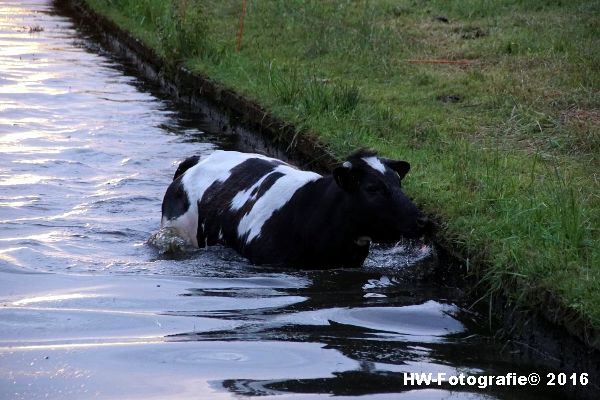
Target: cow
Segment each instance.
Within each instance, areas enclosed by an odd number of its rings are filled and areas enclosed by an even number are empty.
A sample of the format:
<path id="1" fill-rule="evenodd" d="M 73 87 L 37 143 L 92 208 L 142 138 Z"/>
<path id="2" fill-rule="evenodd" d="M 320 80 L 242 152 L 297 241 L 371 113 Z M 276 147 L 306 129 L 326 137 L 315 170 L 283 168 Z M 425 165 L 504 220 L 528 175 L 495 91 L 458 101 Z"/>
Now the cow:
<path id="1" fill-rule="evenodd" d="M 262 155 L 218 150 L 204 158 L 190 157 L 180 164 L 163 200 L 161 227 L 172 229 L 189 244 L 198 248 L 219 244 L 232 247 L 254 264 L 270 264 L 304 268 L 360 267 L 367 256 L 371 242 L 392 243 L 406 237 L 417 237 L 422 235 L 429 223 L 426 217 L 401 190 L 401 182 L 410 169 L 409 163 L 378 157 L 374 151 L 360 150 L 351 155 L 328 175 L 301 170 L 286 162 Z"/>

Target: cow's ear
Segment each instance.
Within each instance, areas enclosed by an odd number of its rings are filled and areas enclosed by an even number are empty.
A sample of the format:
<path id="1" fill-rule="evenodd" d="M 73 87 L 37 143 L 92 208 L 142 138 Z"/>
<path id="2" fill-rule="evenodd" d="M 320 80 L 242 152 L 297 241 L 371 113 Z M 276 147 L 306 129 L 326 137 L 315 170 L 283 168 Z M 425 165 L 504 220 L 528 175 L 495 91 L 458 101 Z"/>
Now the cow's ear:
<path id="1" fill-rule="evenodd" d="M 338 186 L 345 190 L 350 192 L 354 191 L 358 189 L 359 183 L 355 173 L 352 169 L 350 164 L 347 162 L 341 166 L 337 167 L 333 170 L 333 176 Z"/>
<path id="2" fill-rule="evenodd" d="M 393 170 L 399 175 L 402 180 L 410 170 L 410 165 L 408 162 L 404 161 L 400 161 L 394 160 L 384 159 L 384 164 Z"/>

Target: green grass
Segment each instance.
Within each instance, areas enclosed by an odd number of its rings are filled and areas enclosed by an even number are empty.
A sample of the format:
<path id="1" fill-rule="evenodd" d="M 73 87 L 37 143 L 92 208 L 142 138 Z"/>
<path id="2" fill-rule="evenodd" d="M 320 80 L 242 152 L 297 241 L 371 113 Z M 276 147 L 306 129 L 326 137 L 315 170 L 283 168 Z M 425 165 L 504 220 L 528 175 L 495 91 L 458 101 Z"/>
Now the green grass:
<path id="1" fill-rule="evenodd" d="M 443 235 L 473 261 L 474 271 L 490 291 L 500 291 L 525 307 L 543 307 L 548 293 L 589 326 L 600 329 L 600 175 L 600 1 L 484 0 L 451 1 L 439 0 L 350 1 L 284 0 L 249 1 L 241 52 L 235 51 L 241 1 L 86 0 L 91 6 L 137 36 L 172 63 L 182 63 L 255 100 L 276 115 L 296 125 L 302 131 L 314 132 L 340 157 L 359 147 L 371 147 L 388 156 L 409 160 L 413 166 L 405 188 L 425 210 L 445 220 Z M 470 60 L 470 65 L 415 63 L 410 60 Z"/>

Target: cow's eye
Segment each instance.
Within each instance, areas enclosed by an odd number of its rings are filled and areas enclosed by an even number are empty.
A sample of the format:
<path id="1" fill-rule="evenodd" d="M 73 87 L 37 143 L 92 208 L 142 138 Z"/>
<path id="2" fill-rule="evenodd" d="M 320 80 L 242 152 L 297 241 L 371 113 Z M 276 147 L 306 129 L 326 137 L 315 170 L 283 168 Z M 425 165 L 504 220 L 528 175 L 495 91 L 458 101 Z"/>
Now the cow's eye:
<path id="1" fill-rule="evenodd" d="M 376 193 L 380 191 L 380 186 L 376 185 L 369 185 L 365 187 L 365 191 L 369 193 Z"/>
<path id="2" fill-rule="evenodd" d="M 376 184 L 371 184 L 373 185 L 368 185 L 365 187 L 365 191 L 368 193 L 373 194 L 384 194 L 387 190 L 385 186 L 380 185 Z"/>

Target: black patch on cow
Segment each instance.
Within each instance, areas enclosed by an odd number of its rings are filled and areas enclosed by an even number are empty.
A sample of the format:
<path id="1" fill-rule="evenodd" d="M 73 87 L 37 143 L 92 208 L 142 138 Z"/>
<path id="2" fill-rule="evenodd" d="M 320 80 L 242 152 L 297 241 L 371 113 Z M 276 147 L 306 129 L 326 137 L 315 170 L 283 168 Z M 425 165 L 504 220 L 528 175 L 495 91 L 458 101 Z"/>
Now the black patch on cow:
<path id="1" fill-rule="evenodd" d="M 174 175 L 173 181 L 179 177 L 184 174 L 187 170 L 196 165 L 199 161 L 200 157 L 198 156 L 191 156 L 186 159 L 180 163 Z"/>
<path id="2" fill-rule="evenodd" d="M 255 188 L 251 194 L 251 197 L 241 209 L 244 213 L 249 212 L 257 201 L 274 185 L 276 181 L 284 175 L 282 172 L 273 172 L 256 188 Z"/>
<path id="3" fill-rule="evenodd" d="M 245 161 L 231 169 L 229 178 L 222 182 L 216 181 L 205 191 L 198 205 L 199 212 L 198 231 L 197 236 L 199 245 L 206 243 L 212 245 L 219 243 L 234 243 L 239 241 L 237 229 L 239 222 L 244 215 L 250 211 L 255 203 L 283 174 L 278 172 L 272 173 L 275 168 L 284 162 L 253 158 Z M 249 201 L 238 210 L 231 210 L 230 206 L 233 199 L 239 192 L 245 191 L 252 187 L 259 179 L 270 174 L 256 190 L 255 198 Z M 223 238 L 219 239 L 221 233 Z M 204 229 L 201 228 L 204 223 Z"/>
<path id="4" fill-rule="evenodd" d="M 256 264 L 275 264 L 288 265 L 311 269 L 334 267 L 360 267 L 368 254 L 369 246 L 358 246 L 354 240 L 361 234 L 353 228 L 353 222 L 346 212 L 341 200 L 342 192 L 330 189 L 337 187 L 330 176 L 326 178 L 310 182 L 296 191 L 288 203 L 275 212 L 263 225 L 260 236 L 245 245 L 243 249 L 245 255 Z"/>
<path id="5" fill-rule="evenodd" d="M 228 183 L 237 186 L 241 190 L 245 190 L 252 186 L 259 179 L 269 173 L 279 165 L 285 164 L 283 162 L 266 160 L 257 158 L 251 158 L 239 164 L 231 170 L 231 176 L 223 183 Z"/>
<path id="6" fill-rule="evenodd" d="M 283 173 L 279 172 L 272 172 L 253 192 L 251 197 L 239 210 L 235 211 L 231 211 L 233 219 L 236 221 L 235 225 L 238 226 L 243 216 L 249 213 L 260 198 L 274 185 L 276 181 L 284 175 Z M 248 234 L 246 234 L 240 238 L 236 229 L 236 234 L 237 239 L 235 240 L 239 240 L 244 244 L 247 240 Z"/>
<path id="7" fill-rule="evenodd" d="M 207 238 L 205 230 L 205 218 L 203 217 L 204 213 L 204 210 L 200 208 L 200 202 L 198 202 L 198 224 L 196 236 L 197 241 L 199 249 L 200 248 L 204 248 L 207 244 Z"/>
<path id="8" fill-rule="evenodd" d="M 162 216 L 170 220 L 174 219 L 184 214 L 190 208 L 190 203 L 180 177 L 176 178 L 168 188 L 165 194 L 162 205 Z"/>

